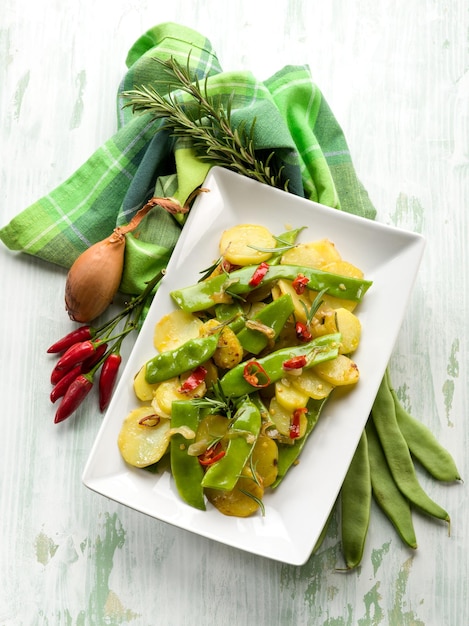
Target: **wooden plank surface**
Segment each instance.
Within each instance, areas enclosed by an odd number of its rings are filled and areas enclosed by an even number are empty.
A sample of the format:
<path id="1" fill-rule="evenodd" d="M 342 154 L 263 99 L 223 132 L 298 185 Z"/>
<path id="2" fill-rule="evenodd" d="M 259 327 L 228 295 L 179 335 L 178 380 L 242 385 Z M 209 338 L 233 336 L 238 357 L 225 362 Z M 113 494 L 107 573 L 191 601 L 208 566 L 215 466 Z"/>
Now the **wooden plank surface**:
<path id="1" fill-rule="evenodd" d="M 121 0 L 105 3 L 78 0 L 66 4 L 49 1 L 3 0 L 0 12 L 0 59 L 1 225 L 67 178 L 116 128 L 115 98 L 128 49 L 145 30 L 164 21 L 179 21 L 209 37 L 225 69 L 249 69 L 262 80 L 287 64 L 307 64 L 345 132 L 357 170 L 378 211 L 378 220 L 424 234 L 427 248 L 391 364 L 393 380 L 406 406 L 427 423 L 454 456 L 464 478 L 468 472 L 468 356 L 469 58 L 469 13 L 467 0 L 336 0 L 325 4 L 303 0 L 256 1 L 174 0 L 170 3 Z M 354 573 L 343 573 L 337 517 L 321 550 L 302 567 L 282 565 L 231 549 L 155 521 L 88 491 L 81 483 L 82 471 L 102 418 L 91 410 L 57 429 L 49 401 L 49 365 L 44 349 L 70 328 L 63 306 L 64 270 L 0 247 L 1 276 L 0 379 L 2 450 L 0 457 L 1 564 L 0 615 L 1 626 L 129 624 L 147 626 L 214 625 L 219 624 L 329 626 L 465 626 L 469 619 L 467 522 L 469 511 L 466 485 L 438 485 L 421 472 L 423 486 L 452 514 L 451 536 L 444 526 L 422 516 L 415 517 L 419 548 L 415 554 L 405 549 L 380 511 L 374 506 L 363 566 Z"/>

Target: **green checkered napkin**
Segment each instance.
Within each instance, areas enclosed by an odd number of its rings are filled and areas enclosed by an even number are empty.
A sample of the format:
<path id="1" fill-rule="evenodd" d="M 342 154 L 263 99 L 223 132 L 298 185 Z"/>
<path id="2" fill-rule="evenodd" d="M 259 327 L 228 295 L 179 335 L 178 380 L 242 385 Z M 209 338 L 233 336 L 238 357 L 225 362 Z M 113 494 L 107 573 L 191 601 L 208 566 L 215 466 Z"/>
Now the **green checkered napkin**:
<path id="1" fill-rule="evenodd" d="M 118 96 L 118 131 L 73 174 L 59 186 L 24 210 L 0 231 L 0 238 L 6 246 L 68 268 L 87 247 L 109 235 L 116 226 L 126 223 L 151 196 L 171 196 L 183 204 L 194 189 L 201 185 L 210 167 L 196 158 L 187 142 L 176 141 L 164 130 L 158 130 L 163 122 L 152 120 L 150 116 L 133 114 L 130 108 L 124 108 L 121 92 L 153 84 L 155 80 L 163 78 L 161 66 L 152 59 L 173 57 L 184 66 L 189 63 L 191 71 L 200 79 L 208 77 L 207 86 L 212 95 L 233 95 L 232 116 L 233 124 L 255 120 L 255 149 L 273 149 L 288 172 L 291 192 L 338 209 L 373 219 L 375 211 L 355 172 L 343 133 L 321 93 L 313 82 L 308 66 L 287 66 L 262 83 L 249 72 L 223 72 L 209 41 L 199 33 L 178 24 L 165 23 L 148 30 L 131 48 L 127 57 L 128 70 L 120 86 Z M 126 293 L 138 293 L 152 276 L 166 265 L 181 231 L 182 223 L 159 207 L 154 207 L 138 228 L 138 236 L 128 235 L 122 291 Z M 165 89 L 158 85 L 159 92 L 165 93 Z"/>

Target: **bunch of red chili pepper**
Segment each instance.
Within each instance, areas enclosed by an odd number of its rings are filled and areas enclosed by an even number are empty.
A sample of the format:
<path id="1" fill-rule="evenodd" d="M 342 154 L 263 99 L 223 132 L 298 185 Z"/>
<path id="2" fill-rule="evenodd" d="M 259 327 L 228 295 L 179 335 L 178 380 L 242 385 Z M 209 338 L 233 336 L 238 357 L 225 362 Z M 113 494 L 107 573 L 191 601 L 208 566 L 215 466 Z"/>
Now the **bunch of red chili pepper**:
<path id="1" fill-rule="evenodd" d="M 109 405 L 122 361 L 121 346 L 123 339 L 132 331 L 138 328 L 147 305 L 153 296 L 154 291 L 161 279 L 163 273 L 159 273 L 147 285 L 143 292 L 131 300 L 119 314 L 98 328 L 87 325 L 83 325 L 67 334 L 48 348 L 47 353 L 60 355 L 52 370 L 51 381 L 53 388 L 50 394 L 52 404 L 61 399 L 54 418 L 54 423 L 62 422 L 75 412 L 91 391 L 94 385 L 95 379 L 99 372 L 98 390 L 100 411 L 104 411 Z M 118 326 L 125 319 L 123 330 L 117 331 Z"/>
<path id="2" fill-rule="evenodd" d="M 108 342 L 95 337 L 95 330 L 86 324 L 71 332 L 52 345 L 47 352 L 61 354 L 51 373 L 51 382 L 54 386 L 49 397 L 53 403 L 62 398 L 56 412 L 54 422 L 59 423 L 71 415 L 80 405 L 94 386 L 94 379 L 96 374 L 100 369 L 99 384 L 99 405 L 101 412 L 106 409 L 110 401 L 122 359 L 120 352 L 120 343 L 123 336 L 119 337 L 115 344 L 108 351 Z"/>

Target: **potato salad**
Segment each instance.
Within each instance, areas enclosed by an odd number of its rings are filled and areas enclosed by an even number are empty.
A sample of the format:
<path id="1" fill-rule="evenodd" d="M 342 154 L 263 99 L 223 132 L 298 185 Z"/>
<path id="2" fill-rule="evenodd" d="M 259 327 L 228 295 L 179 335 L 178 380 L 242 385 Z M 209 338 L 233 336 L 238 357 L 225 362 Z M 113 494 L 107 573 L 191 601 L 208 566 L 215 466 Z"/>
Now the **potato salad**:
<path id="1" fill-rule="evenodd" d="M 300 460 L 300 455 L 319 418 L 322 407 L 336 387 L 354 387 L 359 381 L 359 367 L 352 357 L 360 344 L 361 324 L 355 310 L 371 285 L 359 268 L 343 258 L 332 241 L 325 239 L 297 243 L 303 228 L 291 229 L 276 235 L 261 224 L 237 224 L 221 233 L 218 251 L 214 250 L 212 267 L 201 269 L 199 282 L 170 292 L 176 308 L 157 322 L 154 331 L 155 355 L 134 376 L 135 408 L 124 420 L 118 438 L 118 446 L 124 461 L 134 467 L 156 471 L 170 471 L 179 495 L 186 504 L 204 510 L 211 505 L 226 515 L 244 517 L 264 512 L 263 496 L 268 489 L 277 489 L 285 476 Z"/>

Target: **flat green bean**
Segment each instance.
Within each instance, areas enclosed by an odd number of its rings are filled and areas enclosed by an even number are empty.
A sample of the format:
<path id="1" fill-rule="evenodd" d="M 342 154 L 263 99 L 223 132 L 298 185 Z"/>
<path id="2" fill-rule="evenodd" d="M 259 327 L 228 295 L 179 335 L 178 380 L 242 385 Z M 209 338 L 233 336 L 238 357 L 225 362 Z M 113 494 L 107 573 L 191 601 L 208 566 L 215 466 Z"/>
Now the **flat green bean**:
<path id="1" fill-rule="evenodd" d="M 218 339 L 218 334 L 214 334 L 206 337 L 198 337 L 188 340 L 180 346 L 174 349 L 162 352 L 156 355 L 145 364 L 145 377 L 147 382 L 151 384 L 164 381 L 188 371 L 207 361 L 214 353 L 217 347 Z"/>
<path id="2" fill-rule="evenodd" d="M 269 265 L 275 265 L 279 264 L 283 255 L 285 251 L 285 246 L 293 246 L 295 243 L 298 236 L 306 227 L 302 227 L 294 229 L 284 232 L 276 238 L 277 242 L 276 248 L 279 250 L 274 250 L 271 256 L 268 261 Z"/>
<path id="3" fill-rule="evenodd" d="M 406 441 L 411 453 L 428 472 L 432 476 L 437 480 L 447 482 L 453 482 L 461 479 L 461 477 L 454 460 L 450 453 L 439 442 L 427 426 L 415 418 L 406 411 L 400 402 L 394 389 L 390 388 L 394 400 L 396 416 L 399 427 Z"/>
<path id="4" fill-rule="evenodd" d="M 246 326 L 237 334 L 238 339 L 246 352 L 253 354 L 259 353 L 278 337 L 285 324 L 294 311 L 294 305 L 290 294 L 285 294 L 274 300 L 258 311 L 251 321 L 258 322 L 271 329 L 272 333 L 271 339 L 257 329 Z"/>
<path id="5" fill-rule="evenodd" d="M 212 308 L 220 296 L 230 294 L 237 296 L 247 295 L 255 289 L 250 283 L 253 274 L 258 266 L 246 266 L 227 275 L 221 274 L 190 286 L 172 291 L 170 295 L 180 308 L 187 312 L 193 312 L 205 310 Z M 301 273 L 308 278 L 307 288 L 316 291 L 327 290 L 328 295 L 344 299 L 360 302 L 372 283 L 371 281 L 339 275 L 317 269 L 294 265 L 270 265 L 268 271 L 259 286 L 271 283 L 280 279 L 293 280 Z"/>
<path id="6" fill-rule="evenodd" d="M 405 497 L 422 511 L 433 517 L 449 522 L 450 518 L 447 512 L 439 505 L 430 498 L 419 483 L 408 446 L 399 428 L 397 421 L 394 400 L 391 392 L 387 372 L 380 385 L 371 413 L 376 430 L 392 475 L 398 487 Z"/>
<path id="7" fill-rule="evenodd" d="M 270 353 L 254 362 L 262 366 L 267 374 L 270 383 L 280 380 L 285 373 L 283 363 L 294 356 L 305 355 L 308 361 L 304 368 L 312 367 L 327 360 L 333 359 L 337 356 L 340 343 L 340 334 L 335 333 L 318 337 L 305 344 L 288 348 L 284 348 Z M 220 380 L 220 385 L 223 392 L 227 397 L 238 397 L 257 391 L 256 387 L 249 383 L 245 376 L 245 368 L 250 361 L 240 363 L 226 373 Z"/>
<path id="8" fill-rule="evenodd" d="M 261 415 L 258 407 L 249 398 L 245 398 L 240 403 L 229 429 L 231 435 L 225 455 L 218 461 L 208 468 L 202 480 L 202 487 L 228 491 L 234 488 L 241 474 L 243 468 L 249 459 L 260 431 L 261 423 Z"/>
<path id="9" fill-rule="evenodd" d="M 369 524 L 371 508 L 371 485 L 367 438 L 365 431 L 363 431 L 341 489 L 341 516 L 342 538 L 342 552 L 348 569 L 352 569 L 358 566 L 362 560 Z"/>
<path id="10" fill-rule="evenodd" d="M 390 471 L 373 422 L 370 418 L 366 426 L 366 431 L 368 446 L 372 492 L 374 499 L 393 525 L 400 537 L 410 548 L 417 549 L 417 543 L 409 501 L 403 495 L 397 486 Z"/>
<path id="11" fill-rule="evenodd" d="M 307 404 L 308 412 L 306 415 L 307 421 L 307 426 L 304 436 L 296 440 L 291 444 L 279 444 L 278 449 L 278 472 L 277 477 L 271 488 L 276 488 L 282 481 L 289 470 L 297 460 L 303 449 L 309 436 L 314 429 L 319 419 L 320 413 L 328 398 L 318 400 L 310 399 Z"/>
<path id="12" fill-rule="evenodd" d="M 179 494 L 184 501 L 191 506 L 202 510 L 206 510 L 202 485 L 202 481 L 204 473 L 197 456 L 192 456 L 187 453 L 188 446 L 195 440 L 187 440 L 182 434 L 176 433 L 171 436 L 170 447 L 170 459 L 172 475 Z M 199 410 L 191 401 L 176 401 L 172 403 L 171 420 L 171 428 L 186 426 L 196 432 L 199 424 Z"/>

